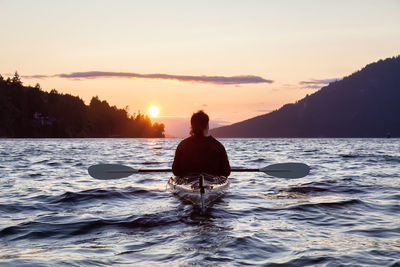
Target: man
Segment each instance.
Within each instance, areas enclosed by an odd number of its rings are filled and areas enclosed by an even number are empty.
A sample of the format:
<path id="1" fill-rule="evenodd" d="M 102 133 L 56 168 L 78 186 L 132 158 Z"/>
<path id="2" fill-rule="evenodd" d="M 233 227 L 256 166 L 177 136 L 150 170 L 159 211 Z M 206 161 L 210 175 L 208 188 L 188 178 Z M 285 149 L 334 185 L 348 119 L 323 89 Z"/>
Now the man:
<path id="1" fill-rule="evenodd" d="M 231 171 L 226 151 L 222 144 L 211 136 L 208 135 L 209 127 L 209 118 L 207 114 L 202 111 L 193 114 L 191 118 L 191 136 L 181 141 L 176 150 L 172 169 L 175 176 L 183 176 L 201 173 L 228 177 Z"/>

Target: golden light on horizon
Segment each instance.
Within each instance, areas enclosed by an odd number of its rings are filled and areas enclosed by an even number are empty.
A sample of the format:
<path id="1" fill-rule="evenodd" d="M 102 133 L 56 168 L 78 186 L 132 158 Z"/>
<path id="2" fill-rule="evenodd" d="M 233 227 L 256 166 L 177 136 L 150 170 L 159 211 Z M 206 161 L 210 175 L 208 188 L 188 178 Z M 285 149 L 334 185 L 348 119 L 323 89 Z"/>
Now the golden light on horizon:
<path id="1" fill-rule="evenodd" d="M 148 113 L 150 117 L 154 118 L 158 116 L 160 112 L 160 109 L 156 106 L 152 105 L 154 106 L 150 106 L 148 110 Z"/>

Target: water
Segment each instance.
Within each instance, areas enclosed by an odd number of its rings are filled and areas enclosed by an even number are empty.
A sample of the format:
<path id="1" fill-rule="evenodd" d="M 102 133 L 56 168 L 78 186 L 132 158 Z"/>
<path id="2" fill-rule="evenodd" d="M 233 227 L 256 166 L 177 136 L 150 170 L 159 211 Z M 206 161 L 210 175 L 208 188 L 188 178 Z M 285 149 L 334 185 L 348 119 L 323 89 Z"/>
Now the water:
<path id="1" fill-rule="evenodd" d="M 31 139 L 9 140 L 5 139 L 0 142 L 0 265 L 20 266 L 75 265 L 91 266 L 128 265 L 238 266 L 249 265 L 280 266 L 305 266 L 309 265 L 330 266 L 345 265 L 400 266 L 400 139 L 222 139 L 233 167 L 255 168 L 281 162 L 304 162 L 312 167 L 310 175 L 302 179 L 290 180 L 269 177 L 260 173 L 232 173 L 229 192 L 202 215 L 199 209 L 175 198 L 165 189 L 169 174 L 140 174 L 117 180 L 102 181 L 91 178 L 86 171 L 90 165 L 100 163 L 118 163 L 137 168 L 170 168 L 178 139 Z"/>

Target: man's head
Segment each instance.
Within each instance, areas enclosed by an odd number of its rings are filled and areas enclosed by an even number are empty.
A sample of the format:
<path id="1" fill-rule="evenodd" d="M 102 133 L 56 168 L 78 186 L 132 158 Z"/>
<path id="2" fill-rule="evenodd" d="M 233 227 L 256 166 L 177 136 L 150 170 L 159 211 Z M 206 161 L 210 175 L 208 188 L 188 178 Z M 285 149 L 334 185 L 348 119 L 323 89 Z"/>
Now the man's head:
<path id="1" fill-rule="evenodd" d="M 193 135 L 199 136 L 203 136 L 207 135 L 209 126 L 209 118 L 207 114 L 204 111 L 200 110 L 192 115 L 191 120 L 191 130 L 190 134 Z"/>

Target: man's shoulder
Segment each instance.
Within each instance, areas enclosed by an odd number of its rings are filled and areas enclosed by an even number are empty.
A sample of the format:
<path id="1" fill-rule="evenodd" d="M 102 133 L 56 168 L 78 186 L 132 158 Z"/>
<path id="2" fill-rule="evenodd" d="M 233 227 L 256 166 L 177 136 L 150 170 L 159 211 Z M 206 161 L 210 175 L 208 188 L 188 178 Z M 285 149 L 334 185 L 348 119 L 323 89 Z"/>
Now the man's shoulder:
<path id="1" fill-rule="evenodd" d="M 180 145 L 184 145 L 195 142 L 206 142 L 204 141 L 211 143 L 217 144 L 219 146 L 223 146 L 219 141 L 212 136 L 210 135 L 211 136 L 203 137 L 200 139 L 196 138 L 195 136 L 191 136 L 184 139 L 178 144 Z"/>
<path id="2" fill-rule="evenodd" d="M 188 144 L 192 142 L 193 142 L 193 136 L 189 136 L 191 137 L 188 137 L 184 139 L 181 141 L 180 142 L 178 146 L 183 146 Z"/>
<path id="3" fill-rule="evenodd" d="M 208 138 L 214 142 L 220 143 L 221 144 L 218 140 L 213 137 L 214 136 L 209 135 Z"/>
<path id="4" fill-rule="evenodd" d="M 216 139 L 212 136 L 210 135 L 208 138 L 211 140 L 209 141 L 214 143 L 221 148 L 225 148 L 224 147 L 221 142 Z"/>
<path id="5" fill-rule="evenodd" d="M 193 141 L 193 136 L 190 136 L 186 138 L 181 141 L 180 143 L 187 143 Z"/>

